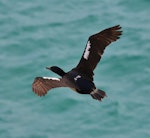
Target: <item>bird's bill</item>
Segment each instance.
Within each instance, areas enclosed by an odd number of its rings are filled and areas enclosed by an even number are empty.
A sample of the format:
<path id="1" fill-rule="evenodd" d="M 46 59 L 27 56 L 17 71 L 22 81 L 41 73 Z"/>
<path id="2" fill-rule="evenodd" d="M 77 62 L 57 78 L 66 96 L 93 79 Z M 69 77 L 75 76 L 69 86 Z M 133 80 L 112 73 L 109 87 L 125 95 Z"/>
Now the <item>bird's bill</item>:
<path id="1" fill-rule="evenodd" d="M 51 70 L 51 67 L 46 67 L 46 69 Z"/>

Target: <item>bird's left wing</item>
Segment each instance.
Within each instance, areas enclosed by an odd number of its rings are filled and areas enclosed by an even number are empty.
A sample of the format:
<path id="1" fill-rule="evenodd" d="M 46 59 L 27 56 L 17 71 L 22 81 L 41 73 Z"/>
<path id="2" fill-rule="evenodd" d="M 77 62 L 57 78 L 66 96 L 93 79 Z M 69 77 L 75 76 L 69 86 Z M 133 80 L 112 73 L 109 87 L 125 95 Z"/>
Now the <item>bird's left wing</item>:
<path id="1" fill-rule="evenodd" d="M 45 96 L 43 95 L 47 94 L 48 91 L 53 88 L 62 87 L 66 87 L 65 83 L 64 83 L 63 79 L 59 78 L 44 77 L 36 77 L 32 85 L 32 89 L 34 93 L 35 92 L 38 96 Z"/>

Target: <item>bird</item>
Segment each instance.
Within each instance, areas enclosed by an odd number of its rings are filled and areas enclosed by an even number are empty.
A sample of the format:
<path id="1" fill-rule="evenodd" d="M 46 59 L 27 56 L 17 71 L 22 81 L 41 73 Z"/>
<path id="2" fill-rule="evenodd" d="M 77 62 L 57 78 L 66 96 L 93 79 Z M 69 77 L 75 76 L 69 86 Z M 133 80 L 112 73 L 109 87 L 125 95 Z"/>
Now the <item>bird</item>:
<path id="1" fill-rule="evenodd" d="M 99 62 L 100 61 L 105 49 L 110 43 L 115 41 L 119 39 L 122 34 L 122 28 L 119 24 L 115 26 L 111 27 L 103 30 L 89 37 L 85 48 L 81 58 L 79 62 L 76 67 L 72 68 L 71 70 L 67 72 L 63 71 L 60 67 L 56 66 L 46 67 L 46 69 L 50 70 L 60 76 L 59 78 L 51 77 L 36 77 L 33 82 L 32 85 L 32 91 L 39 96 L 45 96 L 48 92 L 50 90 L 55 88 L 64 87 L 68 87 L 74 91 L 80 94 L 87 94 L 91 95 L 92 98 L 101 102 L 103 98 L 107 96 L 106 92 L 102 90 L 97 88 L 94 83 L 94 70 Z"/>

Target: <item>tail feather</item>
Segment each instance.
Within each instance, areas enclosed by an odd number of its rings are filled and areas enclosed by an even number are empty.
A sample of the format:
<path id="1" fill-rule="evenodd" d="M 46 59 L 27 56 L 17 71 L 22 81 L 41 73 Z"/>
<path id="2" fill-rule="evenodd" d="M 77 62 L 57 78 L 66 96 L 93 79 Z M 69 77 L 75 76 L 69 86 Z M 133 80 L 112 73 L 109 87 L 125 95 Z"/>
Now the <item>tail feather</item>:
<path id="1" fill-rule="evenodd" d="M 92 97 L 92 98 L 97 100 L 102 101 L 103 98 L 107 96 L 105 92 L 101 90 L 97 89 L 95 89 L 95 90 L 90 93 L 90 94 Z"/>

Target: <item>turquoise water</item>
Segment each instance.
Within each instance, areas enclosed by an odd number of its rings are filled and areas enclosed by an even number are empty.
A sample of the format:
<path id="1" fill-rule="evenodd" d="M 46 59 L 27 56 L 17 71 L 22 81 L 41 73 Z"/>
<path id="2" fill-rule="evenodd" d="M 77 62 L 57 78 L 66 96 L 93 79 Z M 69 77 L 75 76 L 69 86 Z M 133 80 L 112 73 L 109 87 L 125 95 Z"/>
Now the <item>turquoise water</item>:
<path id="1" fill-rule="evenodd" d="M 75 0 L 66 1 L 50 0 L 1 0 L 0 3 L 0 84 L 0 137 L 3 138 L 91 138 L 134 138 L 150 138 L 150 76 L 150 48 L 149 44 L 150 40 L 150 20 L 149 16 L 150 12 L 150 0 L 125 0 L 127 1 L 117 0 L 114 1 L 110 0 L 83 0 L 79 1 Z M 107 92 L 108 97 L 101 102 L 94 100 L 89 95 L 81 95 L 73 92 L 69 89 L 65 88 L 51 90 L 45 97 L 39 97 L 32 92 L 31 87 L 33 81 L 36 76 L 58 76 L 44 68 L 47 66 L 57 65 L 68 71 L 77 64 L 83 52 L 87 40 L 89 36 L 106 28 L 119 24 L 123 27 L 123 34 L 120 40 L 114 43 L 106 49 L 100 64 L 97 67 L 95 71 L 95 84 L 100 88 Z"/>

